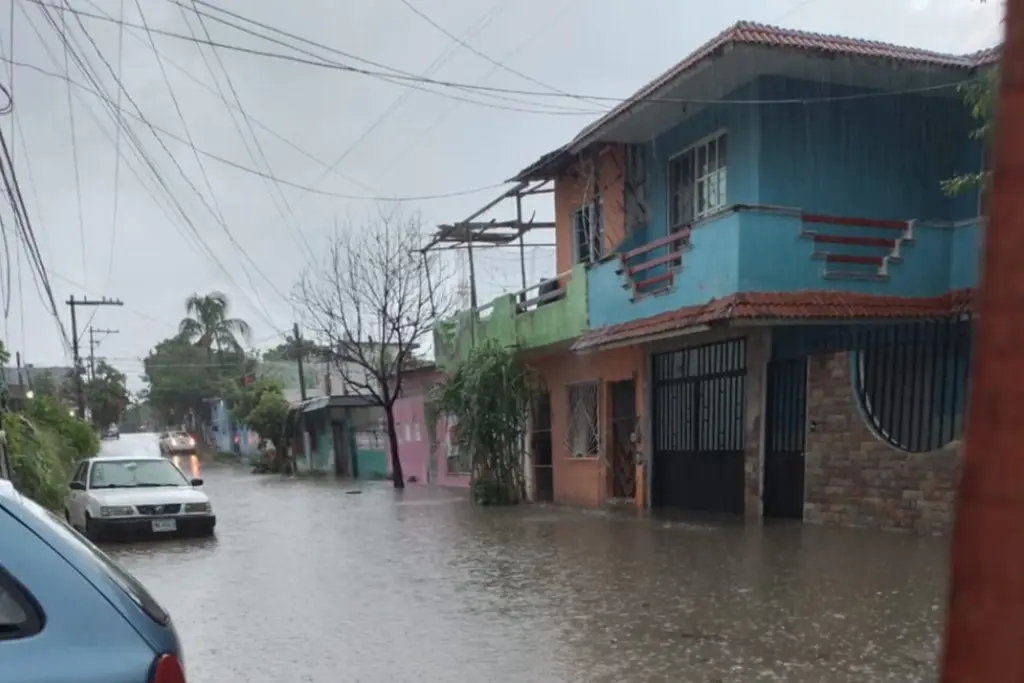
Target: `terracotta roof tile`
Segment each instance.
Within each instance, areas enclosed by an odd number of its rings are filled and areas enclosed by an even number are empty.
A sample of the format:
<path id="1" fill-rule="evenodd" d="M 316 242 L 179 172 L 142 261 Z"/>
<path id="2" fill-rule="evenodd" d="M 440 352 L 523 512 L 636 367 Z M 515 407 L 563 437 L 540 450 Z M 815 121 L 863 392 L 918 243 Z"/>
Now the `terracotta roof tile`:
<path id="1" fill-rule="evenodd" d="M 656 97 L 659 90 L 727 45 L 743 44 L 795 49 L 856 57 L 887 59 L 914 64 L 966 70 L 995 62 L 1001 48 L 995 47 L 964 55 L 937 52 L 924 49 L 838 35 L 809 32 L 746 21 L 739 21 L 699 47 L 674 66 L 641 88 L 628 99 L 579 133 L 570 144 L 578 144 L 630 109 L 637 100 Z"/>
<path id="2" fill-rule="evenodd" d="M 954 290 L 942 296 L 924 298 L 918 297 L 883 296 L 825 291 L 779 292 L 756 292 L 735 294 L 711 301 L 704 305 L 681 308 L 651 317 L 587 331 L 572 346 L 573 351 L 581 351 L 656 335 L 682 331 L 689 327 L 737 319 L 786 320 L 845 320 L 934 318 L 966 313 L 973 308 L 973 290 Z"/>

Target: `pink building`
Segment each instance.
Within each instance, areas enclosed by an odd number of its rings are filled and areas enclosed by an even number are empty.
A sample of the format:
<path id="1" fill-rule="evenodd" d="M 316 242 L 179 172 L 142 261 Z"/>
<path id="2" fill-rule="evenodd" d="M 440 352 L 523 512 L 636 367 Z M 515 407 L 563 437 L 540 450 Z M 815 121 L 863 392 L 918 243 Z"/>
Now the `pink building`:
<path id="1" fill-rule="evenodd" d="M 446 415 L 436 415 L 432 430 L 427 428 L 427 415 L 435 412 L 428 409 L 429 395 L 433 388 L 443 381 L 443 376 L 433 365 L 406 373 L 403 379 L 402 397 L 396 401 L 394 412 L 403 472 L 407 481 L 414 477 L 417 483 L 427 483 L 466 488 L 469 484 L 468 465 L 452 445 L 451 430 L 455 422 Z"/>

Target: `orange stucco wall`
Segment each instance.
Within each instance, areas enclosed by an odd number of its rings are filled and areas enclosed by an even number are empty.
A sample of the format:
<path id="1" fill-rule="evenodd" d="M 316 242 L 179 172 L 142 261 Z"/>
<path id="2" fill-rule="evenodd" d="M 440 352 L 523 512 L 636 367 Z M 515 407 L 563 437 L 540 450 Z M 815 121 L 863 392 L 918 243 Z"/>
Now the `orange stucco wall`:
<path id="1" fill-rule="evenodd" d="M 636 401 L 637 415 L 642 419 L 644 412 L 644 354 L 637 346 L 586 354 L 564 353 L 547 357 L 534 363 L 544 380 L 551 395 L 554 493 L 554 503 L 598 508 L 608 498 L 610 489 L 609 468 L 611 455 L 610 440 L 610 415 L 609 384 L 614 381 L 635 379 L 637 392 Z M 569 418 L 568 385 L 577 382 L 599 380 L 600 443 L 598 456 L 586 458 L 571 457 L 567 441 Z M 642 498 L 642 484 L 638 481 L 637 498 Z"/>
<path id="2" fill-rule="evenodd" d="M 609 253 L 625 236 L 624 203 L 625 154 L 623 146 L 606 146 L 601 152 L 572 166 L 555 181 L 556 258 L 557 272 L 562 274 L 573 266 L 572 242 L 572 213 L 584 203 L 594 198 L 594 186 L 599 193 L 603 203 L 603 216 L 605 243 L 605 253 Z"/>

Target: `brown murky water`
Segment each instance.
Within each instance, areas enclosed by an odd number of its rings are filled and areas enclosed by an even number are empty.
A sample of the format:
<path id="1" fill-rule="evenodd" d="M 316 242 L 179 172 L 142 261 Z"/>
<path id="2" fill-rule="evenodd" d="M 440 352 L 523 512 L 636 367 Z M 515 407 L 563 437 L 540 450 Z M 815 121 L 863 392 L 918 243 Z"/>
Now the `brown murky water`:
<path id="1" fill-rule="evenodd" d="M 946 580 L 947 544 L 939 539 L 789 525 L 749 528 L 737 523 L 663 522 L 553 508 L 474 509 L 457 493 L 416 487 L 397 495 L 385 484 L 354 485 L 256 476 L 227 467 L 206 467 L 202 473 L 219 518 L 216 540 L 113 547 L 110 553 L 148 586 L 172 613 L 185 646 L 190 683 L 358 682 L 363 683 L 562 683 L 756 682 L 827 683 L 934 680 Z"/>

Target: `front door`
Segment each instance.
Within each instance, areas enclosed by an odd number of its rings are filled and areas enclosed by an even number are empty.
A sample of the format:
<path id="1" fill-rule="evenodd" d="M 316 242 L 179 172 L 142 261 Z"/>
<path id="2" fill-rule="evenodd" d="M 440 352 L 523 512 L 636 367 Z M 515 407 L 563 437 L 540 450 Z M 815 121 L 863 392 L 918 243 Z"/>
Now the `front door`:
<path id="1" fill-rule="evenodd" d="M 530 441 L 531 455 L 534 471 L 534 493 L 536 502 L 553 502 L 554 496 L 552 436 L 550 395 L 547 391 L 535 395 L 532 407 Z"/>
<path id="2" fill-rule="evenodd" d="M 745 495 L 744 410 L 745 404 L 746 340 L 741 338 L 659 354 L 653 356 L 652 483 L 652 505 L 701 512 L 740 514 L 744 513 Z"/>
<path id="3" fill-rule="evenodd" d="M 774 360 L 768 363 L 764 447 L 765 458 L 763 512 L 766 518 L 802 519 L 804 502 L 806 416 L 807 412 L 807 359 L 802 357 L 795 359 Z"/>
<path id="4" fill-rule="evenodd" d="M 611 444 L 612 448 L 610 473 L 612 497 L 618 499 L 635 499 L 636 483 L 636 449 L 634 439 L 638 428 L 636 412 L 636 385 L 633 379 L 612 382 L 610 386 L 611 400 Z"/>

